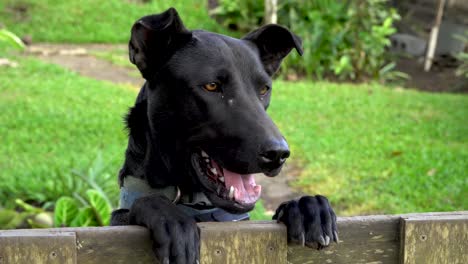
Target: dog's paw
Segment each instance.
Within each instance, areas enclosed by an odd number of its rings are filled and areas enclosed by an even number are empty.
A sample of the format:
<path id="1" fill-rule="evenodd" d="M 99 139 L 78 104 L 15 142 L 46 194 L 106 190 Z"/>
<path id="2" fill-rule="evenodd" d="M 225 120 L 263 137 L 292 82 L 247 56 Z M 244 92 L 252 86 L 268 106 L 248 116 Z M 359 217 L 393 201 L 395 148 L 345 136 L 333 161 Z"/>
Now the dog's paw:
<path id="1" fill-rule="evenodd" d="M 110 226 L 116 226 L 129 225 L 129 210 L 127 209 L 116 209 L 118 210 L 114 210 L 111 215 Z"/>
<path id="2" fill-rule="evenodd" d="M 273 219 L 280 223 L 284 223 L 287 227 L 288 242 L 300 243 L 301 245 L 321 249 L 329 245 L 331 241 L 338 242 L 338 236 L 336 222 L 336 216 L 327 198 L 320 195 L 314 196 L 304 196 L 297 200 L 292 200 L 281 204 L 276 211 Z"/>
<path id="3" fill-rule="evenodd" d="M 145 226 L 149 229 L 153 242 L 153 250 L 158 260 L 163 264 L 177 263 L 178 264 L 192 264 L 199 263 L 200 255 L 200 231 L 194 219 L 188 216 L 173 204 L 168 199 L 149 196 L 136 200 L 130 211 L 130 224 L 135 224 Z"/>

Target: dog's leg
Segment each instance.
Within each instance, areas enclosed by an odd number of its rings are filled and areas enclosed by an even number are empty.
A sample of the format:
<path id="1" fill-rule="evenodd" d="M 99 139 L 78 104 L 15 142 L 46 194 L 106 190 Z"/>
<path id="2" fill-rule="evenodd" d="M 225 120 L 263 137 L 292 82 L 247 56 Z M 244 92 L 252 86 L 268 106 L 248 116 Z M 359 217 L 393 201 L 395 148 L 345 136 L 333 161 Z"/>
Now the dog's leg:
<path id="1" fill-rule="evenodd" d="M 326 197 L 319 195 L 314 196 L 304 196 L 297 200 L 292 200 L 281 204 L 276 211 L 273 219 L 285 224 L 287 227 L 288 242 L 292 242 L 299 243 L 306 246 L 321 249 L 329 245 L 330 241 L 339 242 L 336 223 L 336 216 Z"/>
<path id="2" fill-rule="evenodd" d="M 129 210 L 127 209 L 118 209 L 114 211 L 113 211 L 111 216 L 110 225 L 113 226 L 118 226 L 129 225 Z"/>
<path id="3" fill-rule="evenodd" d="M 111 225 L 138 225 L 147 227 L 150 231 L 153 242 L 153 250 L 160 263 L 166 264 L 173 263 L 199 263 L 200 249 L 200 232 L 195 220 L 176 207 L 168 198 L 158 195 L 149 195 L 136 200 L 130 209 L 120 209 L 113 212 L 112 215 Z"/>

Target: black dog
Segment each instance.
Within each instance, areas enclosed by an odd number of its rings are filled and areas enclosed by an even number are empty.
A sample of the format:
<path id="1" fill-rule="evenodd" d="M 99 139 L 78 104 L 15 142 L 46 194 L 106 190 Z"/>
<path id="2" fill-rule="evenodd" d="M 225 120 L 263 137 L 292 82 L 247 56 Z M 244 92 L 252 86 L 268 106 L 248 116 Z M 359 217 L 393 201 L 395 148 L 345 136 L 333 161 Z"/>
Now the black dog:
<path id="1" fill-rule="evenodd" d="M 293 48 L 302 55 L 301 39 L 286 29 L 277 25 L 268 25 L 252 32 L 241 39 L 237 39 L 205 31 L 190 31 L 185 28 L 175 9 L 171 8 L 162 14 L 143 17 L 133 25 L 129 47 L 130 60 L 137 66 L 146 81 L 127 117 L 129 140 L 125 162 L 119 176 L 121 187 L 121 209 L 114 211 L 112 217 L 112 225 L 131 224 L 145 226 L 151 230 L 155 254 L 164 263 L 195 263 L 199 261 L 199 232 L 196 221 L 232 221 L 248 219 L 248 211 L 252 210 L 261 193 L 261 186 L 256 184 L 252 174 L 261 172 L 270 177 L 277 176 L 289 154 L 289 148 L 284 138 L 266 112 L 271 97 L 271 77 L 278 69 L 282 60 Z M 336 217 L 326 198 L 322 196 L 306 196 L 299 199 L 283 203 L 277 210 L 274 218 L 287 226 L 289 241 L 298 242 L 309 246 L 324 247 L 332 240 L 337 242 Z"/>

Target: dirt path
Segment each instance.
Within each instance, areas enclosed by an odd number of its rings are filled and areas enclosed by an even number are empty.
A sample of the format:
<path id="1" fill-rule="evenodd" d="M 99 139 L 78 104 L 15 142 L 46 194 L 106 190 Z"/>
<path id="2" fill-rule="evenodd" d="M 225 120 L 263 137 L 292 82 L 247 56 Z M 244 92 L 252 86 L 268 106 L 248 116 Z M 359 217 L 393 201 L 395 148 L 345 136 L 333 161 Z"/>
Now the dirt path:
<path id="1" fill-rule="evenodd" d="M 29 47 L 28 52 L 34 56 L 44 61 L 56 64 L 76 72 L 84 76 L 100 80 L 108 81 L 120 84 L 128 84 L 135 87 L 135 89 L 139 89 L 144 82 L 135 68 L 127 67 L 116 65 L 106 60 L 97 58 L 93 55 L 97 52 L 105 52 L 117 49 L 125 49 L 127 45 L 89 44 L 85 45 L 65 44 L 36 44 Z M 258 185 L 262 185 L 262 199 L 267 210 L 271 214 L 273 211 L 281 202 L 295 198 L 300 195 L 288 185 L 289 182 L 295 179 L 300 171 L 292 164 L 290 165 L 286 164 L 281 174 L 276 177 L 271 178 L 261 175 L 255 176 Z M 127 56 L 123 53 L 122 56 Z"/>
<path id="2" fill-rule="evenodd" d="M 97 52 L 109 51 L 118 48 L 125 49 L 125 45 L 92 44 L 88 45 L 60 44 L 37 44 L 29 47 L 28 52 L 42 60 L 56 64 L 77 72 L 82 75 L 96 79 L 108 81 L 121 84 L 129 84 L 136 87 L 140 87 L 144 81 L 139 75 L 138 71 L 134 68 L 125 67 L 116 65 L 106 60 L 96 58 L 93 54 Z"/>

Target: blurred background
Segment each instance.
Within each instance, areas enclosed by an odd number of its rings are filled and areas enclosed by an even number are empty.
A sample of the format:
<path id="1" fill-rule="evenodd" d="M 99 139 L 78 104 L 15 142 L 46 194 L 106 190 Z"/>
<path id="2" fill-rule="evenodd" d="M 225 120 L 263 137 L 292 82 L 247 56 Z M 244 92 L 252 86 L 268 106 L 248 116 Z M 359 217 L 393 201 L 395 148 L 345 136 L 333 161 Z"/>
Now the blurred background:
<path id="1" fill-rule="evenodd" d="M 135 67 L 128 61 L 127 46 L 131 26 L 140 17 L 175 7 L 188 29 L 202 29 L 238 37 L 266 23 L 278 23 L 289 28 L 303 39 L 304 54 L 301 58 L 293 51 L 284 62 L 274 84 L 274 94 L 269 112 L 289 142 L 293 153 L 281 175 L 273 179 L 260 176 L 256 178 L 264 187 L 262 198 L 252 215 L 252 219 L 269 219 L 280 201 L 303 193 L 328 195 L 338 215 L 389 214 L 416 212 L 468 210 L 468 2 L 463 0 L 357 0 L 353 1 L 311 0 L 220 0 L 198 1 L 116 0 L 97 1 L 89 0 L 0 0 L 0 228 L 108 225 L 110 211 L 118 206 L 117 172 L 122 164 L 127 140 L 123 117 L 132 104 L 143 81 Z"/>

